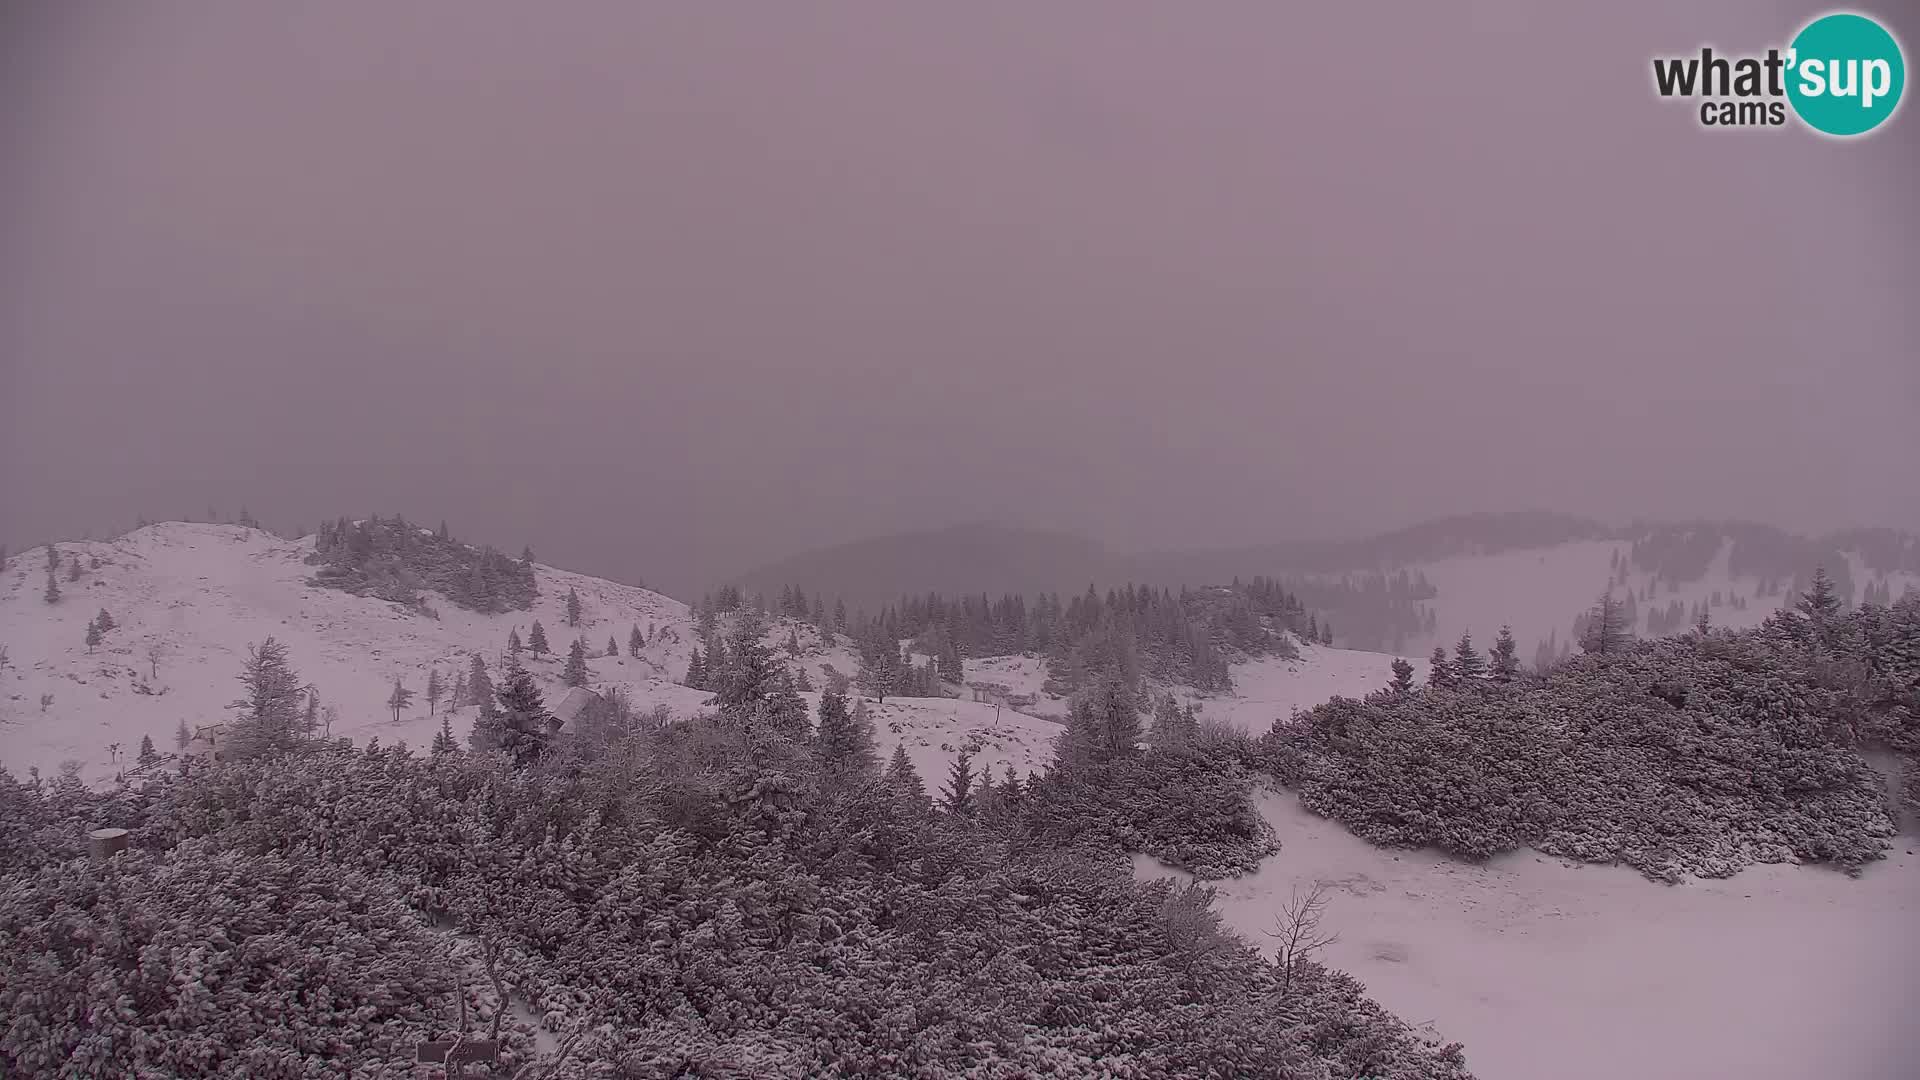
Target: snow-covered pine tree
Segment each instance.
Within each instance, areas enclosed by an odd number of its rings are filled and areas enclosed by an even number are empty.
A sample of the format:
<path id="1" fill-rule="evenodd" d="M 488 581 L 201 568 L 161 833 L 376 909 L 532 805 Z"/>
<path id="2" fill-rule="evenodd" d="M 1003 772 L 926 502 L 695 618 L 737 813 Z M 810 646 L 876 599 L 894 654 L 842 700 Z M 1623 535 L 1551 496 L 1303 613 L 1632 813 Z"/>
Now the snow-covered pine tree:
<path id="1" fill-rule="evenodd" d="M 569 627 L 579 627 L 582 611 L 581 602 L 576 590 L 570 586 L 565 602 L 566 621 Z"/>
<path id="2" fill-rule="evenodd" d="M 532 624 L 527 645 L 531 652 L 538 656 L 543 656 L 549 653 L 550 648 L 547 636 L 543 626 L 537 618 Z"/>
<path id="3" fill-rule="evenodd" d="M 636 623 L 631 629 L 628 641 L 629 655 L 634 658 L 638 658 L 645 643 L 645 639 L 639 627 Z"/>
<path id="4" fill-rule="evenodd" d="M 1487 671 L 1487 664 L 1485 659 L 1473 644 L 1470 631 L 1463 631 L 1455 647 L 1453 673 L 1456 680 L 1461 682 L 1476 681 L 1484 677 Z"/>
<path id="5" fill-rule="evenodd" d="M 88 622 L 84 639 L 88 653 L 92 654 L 94 650 L 101 642 L 104 636 L 97 620 Z"/>
<path id="6" fill-rule="evenodd" d="M 103 634 L 116 628 L 117 624 L 106 609 L 101 608 L 95 619 Z"/>
<path id="7" fill-rule="evenodd" d="M 536 762 L 549 751 L 555 728 L 555 718 L 545 708 L 541 695 L 531 674 L 524 668 L 516 666 L 509 669 L 506 685 L 498 692 L 499 712 L 499 744 L 511 757 L 516 765 L 523 766 Z"/>
<path id="8" fill-rule="evenodd" d="M 1497 635 L 1495 644 L 1491 652 L 1491 661 L 1490 666 L 1492 678 L 1498 683 L 1510 683 L 1519 675 L 1520 663 L 1517 657 L 1517 643 L 1509 625 L 1503 625 Z"/>
<path id="9" fill-rule="evenodd" d="M 683 679 L 683 685 L 696 690 L 707 690 L 706 673 L 702 655 L 698 647 L 691 648 L 691 654 L 686 673 Z"/>
<path id="10" fill-rule="evenodd" d="M 873 725 L 864 700 L 854 702 L 851 711 L 845 694 L 830 687 L 821 697 L 814 739 L 816 755 L 828 772 L 838 775 L 863 774 L 877 764 L 877 748 Z"/>
<path id="11" fill-rule="evenodd" d="M 433 755 L 438 756 L 454 752 L 458 750 L 458 744 L 451 731 L 450 720 L 450 715 L 443 715 L 441 727 L 432 739 L 431 750 Z"/>
<path id="12" fill-rule="evenodd" d="M 510 658 L 517 660 L 524 646 L 516 628 L 510 628 L 507 644 L 507 653 Z"/>
<path id="13" fill-rule="evenodd" d="M 607 641 L 606 647 L 603 656 L 607 658 L 616 658 L 620 656 L 619 649 L 615 638 L 611 634 Z"/>
<path id="14" fill-rule="evenodd" d="M 943 637 L 942 648 L 938 656 L 938 668 L 940 678 L 949 683 L 958 685 L 964 682 L 964 663 L 958 647 L 950 636 Z"/>
<path id="15" fill-rule="evenodd" d="M 1822 566 L 1816 567 L 1810 586 L 1801 596 L 1795 606 L 1798 611 L 1816 623 L 1823 623 L 1840 614 L 1843 606 L 1837 588 Z"/>
<path id="16" fill-rule="evenodd" d="M 1587 654 L 1602 655 L 1614 655 L 1624 651 L 1632 641 L 1632 618 L 1628 606 L 1615 599 L 1610 590 L 1601 596 L 1586 617 L 1580 639 L 1580 646 Z"/>
<path id="17" fill-rule="evenodd" d="M 151 736 L 143 734 L 140 742 L 137 761 L 141 766 L 149 766 L 159 761 L 159 755 Z"/>
<path id="18" fill-rule="evenodd" d="M 767 714 L 772 727 L 790 739 L 801 741 L 810 737 L 810 718 L 805 701 L 800 697 L 788 672 L 783 669 L 777 672 L 774 679 L 775 687 L 767 702 Z"/>
<path id="19" fill-rule="evenodd" d="M 437 666 L 431 667 L 425 691 L 426 700 L 428 701 L 430 717 L 437 713 L 437 704 L 439 700 L 445 693 L 445 685 L 441 678 Z"/>
<path id="20" fill-rule="evenodd" d="M 496 710 L 496 693 L 482 656 L 478 652 L 471 655 L 470 667 L 467 682 L 467 699 L 470 704 L 478 706 L 483 717 Z"/>
<path id="21" fill-rule="evenodd" d="M 1131 755 L 1136 752 L 1142 729 L 1135 696 L 1122 681 L 1116 678 L 1108 678 L 1095 690 L 1092 705 L 1099 727 L 1099 756 L 1105 761 Z"/>
<path id="22" fill-rule="evenodd" d="M 1436 645 L 1429 658 L 1429 670 L 1427 674 L 1427 685 L 1432 688 L 1443 689 L 1454 687 L 1456 681 L 1451 662 L 1444 647 Z"/>
<path id="23" fill-rule="evenodd" d="M 897 744 L 884 775 L 884 782 L 898 794 L 911 798 L 917 802 L 924 804 L 927 798 L 924 784 L 906 752 L 904 744 Z"/>
<path id="24" fill-rule="evenodd" d="M 582 639 L 576 638 L 570 647 L 568 658 L 562 677 L 563 684 L 570 687 L 584 687 L 589 679 L 585 645 Z"/>
<path id="25" fill-rule="evenodd" d="M 1392 677 L 1388 687 L 1389 692 L 1400 698 L 1408 697 L 1413 691 L 1415 670 L 1412 664 L 1403 658 L 1396 657 L 1391 664 Z"/>
<path id="26" fill-rule="evenodd" d="M 951 767 L 946 784 L 942 791 L 940 803 L 942 809 L 953 815 L 971 816 L 975 807 L 975 775 L 972 768 L 972 751 L 962 749 Z"/>
<path id="27" fill-rule="evenodd" d="M 285 646 L 271 636 L 259 645 L 250 648 L 240 676 L 245 694 L 229 706 L 240 712 L 231 727 L 227 749 L 230 754 L 245 758 L 283 751 L 296 746 L 302 689 L 298 676 L 291 664 Z"/>
<path id="28" fill-rule="evenodd" d="M 764 642 L 766 627 L 763 616 L 756 610 L 742 609 L 736 615 L 732 632 L 729 636 L 725 665 L 720 669 L 717 680 L 710 664 L 709 679 L 716 682 L 717 704 L 723 715 L 732 712 L 743 713 L 763 705 L 774 688 L 774 665 L 772 657 Z"/>

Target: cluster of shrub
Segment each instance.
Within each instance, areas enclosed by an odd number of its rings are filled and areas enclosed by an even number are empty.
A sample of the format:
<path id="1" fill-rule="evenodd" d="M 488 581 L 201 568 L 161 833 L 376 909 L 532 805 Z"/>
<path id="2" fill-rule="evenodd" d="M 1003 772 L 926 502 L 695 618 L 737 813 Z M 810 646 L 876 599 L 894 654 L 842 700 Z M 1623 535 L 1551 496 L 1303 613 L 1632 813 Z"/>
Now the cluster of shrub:
<path id="1" fill-rule="evenodd" d="M 307 562 L 320 566 L 311 580 L 314 584 L 423 608 L 422 590 L 439 592 L 460 608 L 485 613 L 530 609 L 538 593 L 531 550 L 525 550 L 517 561 L 490 547 L 476 547 L 454 540 L 444 522 L 435 530 L 428 530 L 397 516 L 386 520 L 377 516 L 358 521 L 341 520 L 323 523 L 316 535 L 316 549 Z"/>
<path id="2" fill-rule="evenodd" d="M 610 722 L 506 753 L 344 746 L 320 742 L 155 778 L 137 791 L 94 793 L 69 780 L 22 783 L 0 776 L 0 980 L 0 1074 L 253 1077 L 388 1076 L 422 1042 L 501 1015 L 502 1069 L 561 1067 L 552 1050 L 537 1055 L 528 1018 L 565 1039 L 563 1075 L 600 1077 L 1055 1076 L 1467 1079 L 1459 1047 L 1423 1039 L 1369 1001 L 1353 979 L 1303 960 L 1284 971 L 1220 927 L 1207 887 L 1138 882 L 1088 830 L 1121 844 L 1244 827 L 1229 811 L 1233 786 L 1196 754 L 1168 750 L 1068 753 L 1060 768 L 1030 781 L 976 784 L 964 759 L 931 799 L 903 753 L 881 769 L 868 723 L 829 689 L 817 722 L 782 714 L 742 676 L 730 676 L 716 715 L 669 726 Z M 132 829 L 132 851 L 95 866 L 81 857 L 84 830 L 104 824 Z M 502 694 L 502 709 L 538 708 L 516 689 Z M 1191 820 L 1154 820 L 1183 803 Z"/>
<path id="3" fill-rule="evenodd" d="M 1832 582 L 1818 574 L 1799 610 L 1778 613 L 1757 629 L 1734 633 L 1702 626 L 1683 636 L 1643 642 L 1597 636 L 1586 655 L 1506 679 L 1458 678 L 1416 689 L 1407 679 L 1362 701 L 1339 698 L 1275 725 L 1258 756 L 1312 807 L 1378 844 L 1406 847 L 1432 846 L 1470 859 L 1524 847 L 1588 861 L 1626 863 L 1657 879 L 1729 875 L 1754 862 L 1816 861 L 1851 870 L 1882 856 L 1896 827 L 1883 778 L 1868 765 L 1861 750 L 1882 744 L 1901 758 L 1910 777 L 1920 756 L 1920 600 L 1842 613 Z"/>

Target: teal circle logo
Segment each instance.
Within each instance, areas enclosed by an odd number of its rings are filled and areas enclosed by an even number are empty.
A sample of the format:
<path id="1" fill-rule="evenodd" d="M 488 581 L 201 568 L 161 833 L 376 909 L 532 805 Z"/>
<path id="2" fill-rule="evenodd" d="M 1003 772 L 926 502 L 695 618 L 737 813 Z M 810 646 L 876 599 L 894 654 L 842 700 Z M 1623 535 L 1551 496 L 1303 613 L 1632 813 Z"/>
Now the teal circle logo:
<path id="1" fill-rule="evenodd" d="M 1904 54 L 1893 35 L 1872 18 L 1849 12 L 1824 15 L 1805 26 L 1790 43 L 1787 95 L 1796 114 L 1810 127 L 1829 136 L 1848 137 L 1865 134 L 1883 124 L 1897 109 L 1905 87 Z"/>

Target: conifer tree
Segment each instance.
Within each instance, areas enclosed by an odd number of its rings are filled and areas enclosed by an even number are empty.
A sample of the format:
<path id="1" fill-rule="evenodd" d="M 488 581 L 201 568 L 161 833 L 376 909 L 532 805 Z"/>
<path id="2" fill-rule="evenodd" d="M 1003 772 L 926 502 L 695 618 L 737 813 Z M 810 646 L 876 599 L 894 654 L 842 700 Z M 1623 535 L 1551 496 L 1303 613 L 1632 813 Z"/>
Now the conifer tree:
<path id="1" fill-rule="evenodd" d="M 175 739 L 178 752 L 184 753 L 191 741 L 191 733 L 184 719 L 178 722 Z"/>
<path id="2" fill-rule="evenodd" d="M 496 693 L 482 656 L 478 653 L 473 653 L 471 659 L 470 668 L 467 683 L 467 699 L 469 703 L 479 707 L 481 716 L 485 717 L 494 713 L 496 709 Z"/>
<path id="3" fill-rule="evenodd" d="M 964 663 L 957 644 L 949 637 L 943 637 L 942 648 L 938 656 L 939 677 L 947 682 L 958 685 L 964 682 Z"/>
<path id="4" fill-rule="evenodd" d="M 942 792 L 941 807 L 950 814 L 970 816 L 975 809 L 975 775 L 972 768 L 972 751 L 963 749 L 955 760 L 950 770 L 947 783 Z"/>
<path id="5" fill-rule="evenodd" d="M 1632 641 L 1630 616 L 1626 607 L 1608 591 L 1602 595 L 1585 620 L 1585 627 L 1579 644 L 1587 654 L 1602 655 L 1614 655 L 1624 651 Z"/>
<path id="6" fill-rule="evenodd" d="M 1160 694 L 1155 703 L 1154 716 L 1149 736 L 1155 749 L 1162 752 L 1172 752 L 1184 749 L 1190 745 L 1193 735 L 1191 714 L 1182 710 L 1172 694 Z"/>
<path id="7" fill-rule="evenodd" d="M 806 704 L 794 687 L 792 677 L 782 669 L 775 677 L 775 688 L 768 701 L 767 712 L 771 726 L 789 738 L 798 741 L 810 737 L 810 720 Z"/>
<path id="8" fill-rule="evenodd" d="M 1796 609 L 1815 623 L 1824 623 L 1841 613 L 1842 605 L 1837 589 L 1823 567 L 1817 567 L 1810 586 L 1801 596 L 1796 604 Z"/>
<path id="9" fill-rule="evenodd" d="M 873 725 L 864 700 L 855 702 L 849 712 L 847 697 L 831 688 L 822 695 L 818 711 L 818 722 L 814 736 L 816 756 L 829 771 L 842 774 L 860 773 L 870 769 L 877 763 L 877 749 Z"/>
<path id="10" fill-rule="evenodd" d="M 923 804 L 927 798 L 924 785 L 903 744 L 897 744 L 884 775 L 884 782 L 897 793 L 911 798 Z"/>
<path id="11" fill-rule="evenodd" d="M 501 748 L 507 751 L 516 765 L 523 766 L 534 763 L 544 756 L 550 748 L 556 725 L 555 718 L 546 709 L 540 693 L 532 675 L 524 668 L 515 666 L 509 669 L 506 685 L 498 692 L 498 741 Z"/>
<path id="12" fill-rule="evenodd" d="M 765 624 L 758 611 L 743 609 L 737 613 L 726 653 L 726 663 L 715 678 L 713 665 L 709 663 L 709 679 L 716 682 L 717 704 L 723 713 L 748 711 L 763 705 L 774 688 L 774 662 L 764 642 Z"/>
<path id="13" fill-rule="evenodd" d="M 1427 686 L 1441 690 L 1456 685 L 1451 663 L 1443 646 L 1435 646 L 1429 660 L 1430 667 L 1427 676 Z"/>
<path id="14" fill-rule="evenodd" d="M 796 669 L 794 676 L 794 687 L 796 691 L 803 693 L 812 692 L 815 688 L 805 666 L 801 666 Z"/>
<path id="15" fill-rule="evenodd" d="M 387 701 L 387 705 L 392 711 L 395 724 L 399 722 L 402 711 L 410 705 L 414 696 L 414 691 L 405 687 L 402 680 L 396 676 L 392 691 Z"/>
<path id="16" fill-rule="evenodd" d="M 543 656 L 549 653 L 550 649 L 546 633 L 542 624 L 536 619 L 532 624 L 528 641 L 528 647 L 536 656 Z"/>
<path id="17" fill-rule="evenodd" d="M 570 687 L 584 687 L 589 679 L 589 672 L 586 661 L 586 648 L 583 640 L 577 637 L 570 647 L 568 659 L 562 677 L 563 684 Z"/>
<path id="18" fill-rule="evenodd" d="M 445 686 L 436 666 L 430 669 L 430 674 L 426 686 L 425 695 L 429 705 L 429 713 L 430 717 L 436 714 L 438 701 L 445 694 Z"/>
<path id="19" fill-rule="evenodd" d="M 140 742 L 137 761 L 141 766 L 151 766 L 159 760 L 159 755 L 151 736 L 143 734 Z"/>
<path id="20" fill-rule="evenodd" d="M 449 703 L 450 709 L 456 709 L 469 703 L 466 672 L 462 670 L 457 670 L 449 697 Z"/>
<path id="21" fill-rule="evenodd" d="M 1404 698 L 1410 695 L 1414 688 L 1414 678 L 1415 670 L 1412 664 L 1403 658 L 1395 658 L 1391 664 L 1392 676 L 1388 689 L 1396 697 Z"/>
<path id="22" fill-rule="evenodd" d="M 1484 677 L 1487 671 L 1486 660 L 1473 645 L 1470 631 L 1464 631 L 1455 646 L 1453 673 L 1456 681 L 1463 682 L 1475 681 Z"/>
<path id="23" fill-rule="evenodd" d="M 510 628 L 507 644 L 507 652 L 511 659 L 517 660 L 524 647 L 516 628 Z"/>
<path id="24" fill-rule="evenodd" d="M 630 657 L 638 658 L 645 643 L 644 636 L 636 623 L 630 631 L 628 646 Z"/>
<path id="25" fill-rule="evenodd" d="M 87 626 L 84 638 L 88 653 L 92 654 L 94 650 L 102 640 L 103 634 L 97 621 L 90 621 Z"/>
<path id="26" fill-rule="evenodd" d="M 581 602 L 575 589 L 570 586 L 565 603 L 566 620 L 569 627 L 578 627 L 581 617 Z"/>
<path id="27" fill-rule="evenodd" d="M 56 557 L 52 554 L 54 550 L 50 545 L 49 549 L 50 555 L 47 570 L 47 577 L 43 597 L 44 602 L 50 605 L 57 604 L 61 599 L 61 591 L 58 584 L 55 571 Z"/>
<path id="28" fill-rule="evenodd" d="M 117 625 L 107 610 L 102 607 L 96 616 L 95 621 L 99 626 L 103 634 L 116 628 Z"/>
<path id="29" fill-rule="evenodd" d="M 451 731 L 450 722 L 450 716 L 442 716 L 442 723 L 441 727 L 432 740 L 431 751 L 434 756 L 440 756 L 457 751 L 458 745 Z"/>
<path id="30" fill-rule="evenodd" d="M 67 559 L 68 572 L 67 577 L 69 582 L 79 581 L 81 574 L 81 567 L 79 559 L 77 556 Z"/>
<path id="31" fill-rule="evenodd" d="M 1091 706 L 1099 728 L 1098 757 L 1103 760 L 1110 760 L 1130 755 L 1136 752 L 1141 733 L 1141 725 L 1134 695 L 1119 678 L 1108 678 L 1095 690 Z"/>
<path id="32" fill-rule="evenodd" d="M 705 668 L 700 650 L 697 646 L 692 649 L 687 671 L 682 683 L 689 688 L 700 690 L 707 690 Z"/>
<path id="33" fill-rule="evenodd" d="M 245 758 L 287 749 L 295 745 L 302 689 L 283 645 L 270 636 L 260 645 L 250 648 L 240 679 L 245 689 L 243 697 L 230 705 L 240 713 L 233 725 L 228 745 L 232 752 Z"/>
<path id="34" fill-rule="evenodd" d="M 1497 635 L 1495 644 L 1491 652 L 1491 675 L 1497 683 L 1511 683 L 1519 675 L 1520 665 L 1517 655 L 1517 643 L 1509 625 L 1503 625 Z"/>
<path id="35" fill-rule="evenodd" d="M 610 635 L 603 656 L 609 658 L 617 658 L 620 654 L 618 646 L 614 637 Z"/>
<path id="36" fill-rule="evenodd" d="M 1711 617 L 1707 606 L 1701 604 L 1693 625 L 1693 630 L 1698 637 L 1704 638 L 1710 635 L 1712 627 Z"/>

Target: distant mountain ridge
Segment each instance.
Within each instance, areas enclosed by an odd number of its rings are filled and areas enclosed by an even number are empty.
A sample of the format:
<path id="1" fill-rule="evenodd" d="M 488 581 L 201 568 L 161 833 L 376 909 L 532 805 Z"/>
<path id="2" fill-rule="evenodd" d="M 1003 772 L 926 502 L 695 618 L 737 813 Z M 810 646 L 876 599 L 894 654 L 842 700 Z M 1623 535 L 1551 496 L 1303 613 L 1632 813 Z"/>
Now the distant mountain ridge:
<path id="1" fill-rule="evenodd" d="M 1716 618 L 1755 621 L 1805 587 L 1816 567 L 1825 567 L 1847 602 L 1889 602 L 1920 576 L 1920 536 L 1887 528 L 1854 528 L 1805 537 L 1771 525 L 1736 521 L 1640 521 L 1617 527 L 1579 516 L 1546 511 L 1458 514 L 1350 541 L 1299 541 L 1225 548 L 1116 553 L 1089 539 L 1065 533 L 980 524 L 902 534 L 805 552 L 731 579 L 748 595 L 776 596 L 788 585 L 874 613 L 906 595 L 1075 593 L 1132 582 L 1175 589 L 1267 576 L 1289 581 L 1310 608 L 1333 620 L 1339 645 L 1391 653 L 1424 649 L 1471 631 L 1484 643 L 1503 624 L 1510 623 L 1526 644 L 1556 635 L 1563 650 L 1575 615 L 1608 587 L 1637 595 L 1646 634 L 1689 623 L 1694 607 L 1720 609 Z"/>

